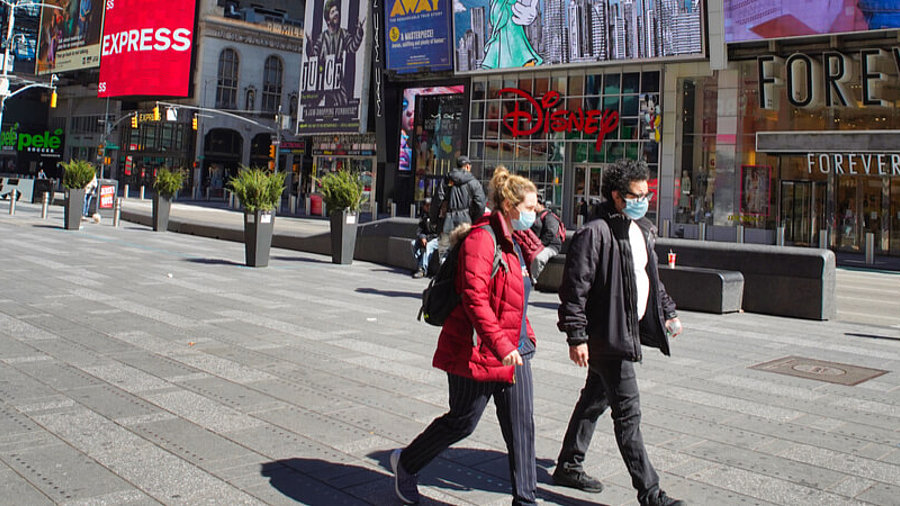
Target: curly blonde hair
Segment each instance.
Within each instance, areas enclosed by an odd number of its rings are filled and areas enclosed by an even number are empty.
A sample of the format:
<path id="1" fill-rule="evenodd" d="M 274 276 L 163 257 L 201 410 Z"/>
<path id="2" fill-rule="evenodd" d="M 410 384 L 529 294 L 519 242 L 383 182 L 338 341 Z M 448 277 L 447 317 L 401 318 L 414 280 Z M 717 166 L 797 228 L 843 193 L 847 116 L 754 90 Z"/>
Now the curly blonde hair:
<path id="1" fill-rule="evenodd" d="M 507 201 L 513 207 L 515 207 L 524 200 L 527 193 L 537 193 L 537 189 L 533 182 L 526 178 L 518 175 L 512 174 L 502 165 L 498 165 L 495 170 L 489 184 L 489 199 L 491 210 L 503 210 L 502 203 Z"/>

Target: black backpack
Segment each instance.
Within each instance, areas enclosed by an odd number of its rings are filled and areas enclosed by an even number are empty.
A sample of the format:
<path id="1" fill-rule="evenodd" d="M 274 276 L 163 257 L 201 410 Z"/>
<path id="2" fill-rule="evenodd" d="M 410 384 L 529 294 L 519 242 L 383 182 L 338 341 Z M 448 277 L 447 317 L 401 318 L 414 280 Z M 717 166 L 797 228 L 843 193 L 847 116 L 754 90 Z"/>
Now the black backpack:
<path id="1" fill-rule="evenodd" d="M 436 326 L 442 326 L 447 318 L 460 301 L 460 296 L 456 293 L 455 282 L 459 252 L 464 238 L 451 247 L 446 258 L 427 287 L 423 292 L 422 302 L 417 319 L 421 321 L 423 317 L 426 323 Z M 488 231 L 494 245 L 494 256 L 491 276 L 492 280 L 501 266 L 508 272 L 509 268 L 502 256 L 502 253 L 491 225 L 481 225 L 477 228 L 482 228 Z"/>

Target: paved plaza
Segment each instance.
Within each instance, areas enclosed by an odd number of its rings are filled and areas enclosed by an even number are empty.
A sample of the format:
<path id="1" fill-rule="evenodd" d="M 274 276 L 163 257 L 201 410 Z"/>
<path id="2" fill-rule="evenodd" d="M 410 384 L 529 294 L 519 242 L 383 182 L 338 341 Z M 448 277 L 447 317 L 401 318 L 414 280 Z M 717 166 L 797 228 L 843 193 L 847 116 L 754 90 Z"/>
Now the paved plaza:
<path id="1" fill-rule="evenodd" d="M 424 280 L 412 280 L 406 271 L 358 261 L 351 266 L 333 266 L 329 257 L 275 248 L 268 269 L 245 268 L 243 244 L 174 233 L 156 233 L 138 224 L 85 223 L 81 231 L 62 231 L 62 208 L 54 207 L 47 220 L 40 220 L 38 206 L 21 204 L 15 216 L 0 215 L 0 504 L 396 504 L 388 461 L 390 450 L 405 445 L 447 407 L 446 375 L 430 366 L 439 329 L 415 320 Z M 637 369 L 642 395 L 644 440 L 668 494 L 698 505 L 900 505 L 900 309 L 900 274 L 843 269 L 839 273 L 839 318 L 820 322 L 743 313 L 724 316 L 682 312 L 686 332 L 675 341 L 671 358 L 650 349 Z M 600 495 L 554 486 L 550 478 L 565 426 L 586 373 L 569 362 L 564 336 L 556 330 L 556 295 L 534 292 L 528 312 L 539 341 L 534 366 L 539 494 L 544 504 L 636 504 L 635 494 L 616 446 L 609 417 L 603 417 L 587 457 L 587 470 L 607 486 Z M 506 451 L 492 408 L 473 435 L 435 460 L 419 475 L 424 504 L 510 504 Z M 887 372 L 852 386 L 750 368 L 790 356 L 881 370 Z M 840 380 L 840 367 L 816 366 L 805 369 L 811 376 Z M 321 230 L 324 221 L 297 225 Z"/>

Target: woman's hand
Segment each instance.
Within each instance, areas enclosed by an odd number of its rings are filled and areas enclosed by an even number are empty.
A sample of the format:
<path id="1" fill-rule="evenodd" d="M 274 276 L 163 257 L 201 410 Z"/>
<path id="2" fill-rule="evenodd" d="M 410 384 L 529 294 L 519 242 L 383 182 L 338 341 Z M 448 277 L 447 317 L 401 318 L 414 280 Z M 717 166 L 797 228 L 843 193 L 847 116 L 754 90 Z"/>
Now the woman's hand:
<path id="1" fill-rule="evenodd" d="M 502 364 L 506 366 L 514 365 L 519 366 L 523 365 L 523 360 L 518 351 L 519 350 L 515 350 L 510 353 L 502 360 Z"/>

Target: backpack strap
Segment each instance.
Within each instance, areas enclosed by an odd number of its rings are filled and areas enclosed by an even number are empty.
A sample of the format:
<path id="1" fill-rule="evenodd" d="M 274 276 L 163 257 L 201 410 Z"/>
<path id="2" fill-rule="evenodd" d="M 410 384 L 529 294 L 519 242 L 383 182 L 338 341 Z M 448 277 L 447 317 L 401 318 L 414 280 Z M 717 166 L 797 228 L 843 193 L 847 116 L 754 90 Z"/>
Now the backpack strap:
<path id="1" fill-rule="evenodd" d="M 509 273 L 509 266 L 503 257 L 501 248 L 498 242 L 497 243 L 495 232 L 490 224 L 480 225 L 478 227 L 486 230 L 489 234 L 494 245 L 494 255 L 491 275 L 491 279 L 493 279 L 499 270 L 501 265 L 505 273 Z"/>

